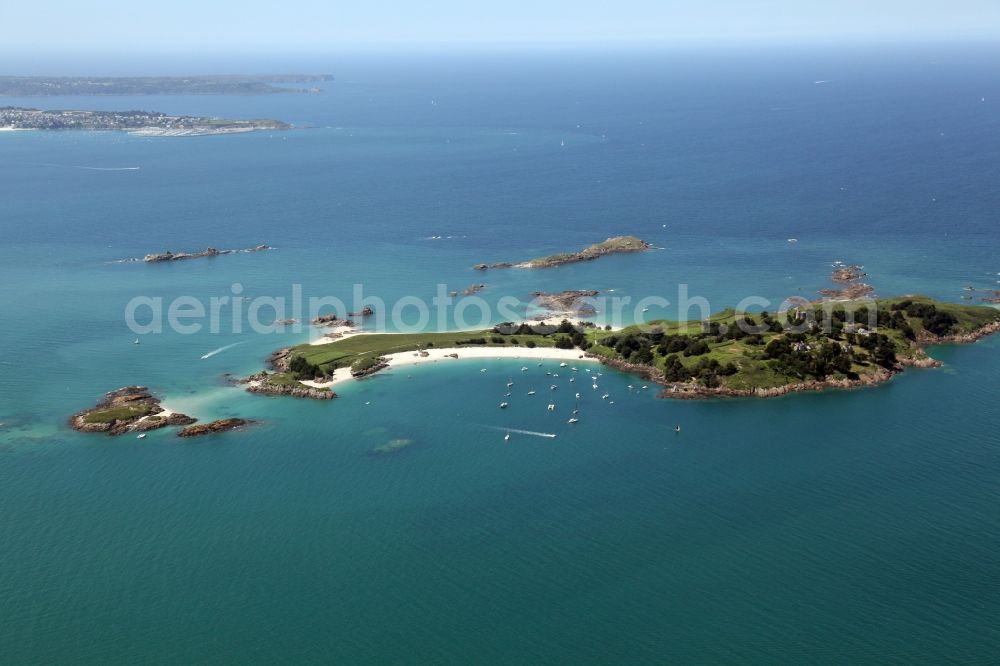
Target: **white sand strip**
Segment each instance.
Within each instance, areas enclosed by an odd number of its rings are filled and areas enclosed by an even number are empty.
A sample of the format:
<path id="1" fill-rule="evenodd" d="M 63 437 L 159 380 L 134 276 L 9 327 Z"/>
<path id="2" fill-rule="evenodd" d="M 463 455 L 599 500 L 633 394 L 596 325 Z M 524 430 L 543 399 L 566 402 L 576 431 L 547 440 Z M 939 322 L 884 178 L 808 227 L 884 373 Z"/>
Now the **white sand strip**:
<path id="1" fill-rule="evenodd" d="M 587 357 L 578 349 L 559 349 L 551 347 L 466 347 L 462 348 L 436 348 L 426 349 L 428 356 L 421 356 L 419 352 L 412 351 L 385 355 L 390 369 L 394 368 L 474 359 L 523 360 L 551 360 L 562 361 L 573 364 L 584 363 L 597 363 L 597 358 Z M 334 373 L 334 379 L 325 382 L 309 381 L 301 381 L 304 385 L 316 388 L 328 388 L 352 380 L 349 368 L 339 368 Z M 456 354 L 458 358 L 452 358 L 449 354 Z"/>

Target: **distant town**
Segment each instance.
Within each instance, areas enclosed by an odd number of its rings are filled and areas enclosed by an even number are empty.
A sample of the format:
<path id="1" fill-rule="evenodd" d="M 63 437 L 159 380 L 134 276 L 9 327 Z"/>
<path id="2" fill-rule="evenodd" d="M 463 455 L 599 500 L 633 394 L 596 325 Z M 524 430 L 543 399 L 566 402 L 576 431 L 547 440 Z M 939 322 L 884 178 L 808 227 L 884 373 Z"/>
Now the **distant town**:
<path id="1" fill-rule="evenodd" d="M 189 136 L 236 133 L 260 130 L 277 130 L 287 129 L 291 126 L 281 121 L 269 119 L 239 120 L 190 116 L 173 116 L 158 112 L 134 110 L 128 111 L 117 111 L 43 110 L 19 107 L 0 107 L 0 129 L 15 130 L 97 130 L 126 131 L 133 134 L 151 136 Z"/>
<path id="2" fill-rule="evenodd" d="M 0 96 L 15 96 L 112 95 L 186 95 L 197 94 L 230 95 L 248 95 L 286 93 L 320 93 L 322 89 L 314 85 L 307 87 L 297 87 L 289 84 L 314 84 L 334 80 L 332 75 L 314 75 L 287 74 L 283 75 L 226 75 L 171 77 L 53 77 L 25 76 L 0 76 Z"/>

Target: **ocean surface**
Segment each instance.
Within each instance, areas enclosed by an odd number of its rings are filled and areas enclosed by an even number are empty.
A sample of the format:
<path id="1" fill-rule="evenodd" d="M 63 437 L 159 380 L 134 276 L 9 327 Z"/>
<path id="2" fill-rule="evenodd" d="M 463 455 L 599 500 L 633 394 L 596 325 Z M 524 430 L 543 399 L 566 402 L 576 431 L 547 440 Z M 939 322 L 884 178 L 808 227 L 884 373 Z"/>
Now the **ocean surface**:
<path id="1" fill-rule="evenodd" d="M 677 402 L 660 400 L 634 378 L 606 370 L 598 392 L 579 382 L 581 424 L 565 424 L 575 388 L 561 373 L 555 415 L 544 409 L 553 361 L 521 373 L 519 361 L 473 361 L 398 370 L 338 389 L 339 400 L 320 402 L 251 396 L 223 379 L 260 370 L 269 351 L 308 339 L 308 332 L 237 333 L 226 319 L 219 332 L 134 334 L 125 323 L 129 299 L 232 296 L 335 296 L 350 304 L 355 284 L 388 304 L 484 281 L 489 305 L 508 295 L 526 303 L 534 290 L 596 289 L 634 298 L 665 297 L 647 316 L 677 317 L 678 284 L 719 311 L 753 295 L 777 302 L 828 287 L 832 261 L 863 264 L 880 295 L 920 293 L 958 302 L 965 286 L 1000 288 L 1000 82 L 996 47 L 936 45 L 875 49 L 389 54 L 215 60 L 37 61 L 37 73 L 183 74 L 224 70 L 330 72 L 337 77 L 322 95 L 0 99 L 0 105 L 153 110 L 183 114 L 280 118 L 300 126 L 295 131 L 198 138 L 142 138 L 113 133 L 0 132 L 0 306 L 5 318 L 0 367 L 0 663 L 438 663 L 442 664 L 721 663 L 994 663 L 1000 653 L 1000 339 L 931 351 L 944 368 L 909 372 L 878 389 L 757 401 Z M 66 417 L 127 383 L 147 385 L 170 406 L 203 419 L 242 415 L 262 423 L 245 431 L 186 442 L 163 430 L 141 440 L 74 433 Z M 619 234 L 636 234 L 662 249 L 542 271 L 474 271 L 474 263 L 524 259 L 580 247 Z M 162 265 L 119 262 L 148 252 L 250 247 L 263 242 L 275 250 Z M 394 438 L 413 442 L 390 456 L 371 452 Z M 496 409 L 509 376 L 515 381 L 509 410 Z"/>

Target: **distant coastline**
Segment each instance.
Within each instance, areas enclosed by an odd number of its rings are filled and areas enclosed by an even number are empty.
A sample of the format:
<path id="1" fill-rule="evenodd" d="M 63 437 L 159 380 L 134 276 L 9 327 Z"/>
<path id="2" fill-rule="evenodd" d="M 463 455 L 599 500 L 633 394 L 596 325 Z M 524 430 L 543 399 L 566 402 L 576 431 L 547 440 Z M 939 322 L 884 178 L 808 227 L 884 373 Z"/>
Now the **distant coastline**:
<path id="1" fill-rule="evenodd" d="M 298 88 L 275 84 L 330 82 L 335 78 L 331 75 L 284 74 L 280 75 L 221 75 L 152 77 L 54 77 L 32 76 L 0 76 L 0 96 L 25 97 L 57 96 L 164 95 L 249 95 L 323 92 L 319 87 Z"/>
<path id="2" fill-rule="evenodd" d="M 221 118 L 190 116 L 175 116 L 153 111 L 96 111 L 74 110 L 45 110 L 21 107 L 0 107 L 0 130 L 6 131 L 29 130 L 68 130 L 121 131 L 140 136 L 201 136 L 250 132 L 258 130 L 283 130 L 291 128 L 289 124 L 273 119 L 238 120 Z"/>

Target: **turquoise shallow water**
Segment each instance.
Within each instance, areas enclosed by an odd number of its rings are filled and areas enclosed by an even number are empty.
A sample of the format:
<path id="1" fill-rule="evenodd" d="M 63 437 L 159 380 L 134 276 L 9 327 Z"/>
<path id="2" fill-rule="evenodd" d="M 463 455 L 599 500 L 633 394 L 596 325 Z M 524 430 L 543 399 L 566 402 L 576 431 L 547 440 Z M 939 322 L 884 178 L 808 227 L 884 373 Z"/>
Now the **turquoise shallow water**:
<path id="1" fill-rule="evenodd" d="M 679 282 L 720 310 L 751 294 L 776 299 L 824 288 L 831 260 L 863 263 L 881 294 L 920 292 L 957 301 L 968 283 L 984 289 L 997 283 L 998 88 L 986 52 L 942 48 L 911 52 L 734 56 L 547 56 L 530 71 L 520 59 L 363 59 L 298 63 L 300 69 L 337 69 L 338 81 L 325 96 L 58 100 L 58 104 L 280 117 L 313 127 L 285 134 L 157 141 L 110 134 L 0 134 L 1 305 L 7 315 L 0 380 L 0 660 L 6 663 L 208 662 L 655 663 L 988 663 L 999 651 L 1000 441 L 996 433 L 998 341 L 934 350 L 945 369 L 907 373 L 881 389 L 756 401 L 676 403 L 626 388 L 635 379 L 607 372 L 596 392 L 583 385 L 579 428 L 564 424 L 573 386 L 561 377 L 556 416 L 543 410 L 550 381 L 535 364 L 490 361 L 401 370 L 344 388 L 337 401 L 318 403 L 257 397 L 225 385 L 222 374 L 255 371 L 269 352 L 306 334 L 150 334 L 136 347 L 121 315 L 130 297 L 225 296 L 238 281 L 247 295 L 287 295 L 295 282 L 309 295 L 350 296 L 353 283 L 388 301 L 485 280 L 487 301 L 544 290 L 594 288 L 631 296 L 674 295 Z M 189 443 L 159 432 L 142 441 L 73 434 L 64 419 L 113 387 L 145 383 L 173 405 L 204 418 L 239 415 L 263 421 L 247 431 Z M 476 262 L 535 256 L 584 245 L 616 233 L 635 233 L 666 249 L 535 273 L 470 271 Z M 264 241 L 276 251 L 164 266 L 111 263 L 153 250 L 251 246 Z M 372 456 L 370 450 L 398 437 L 414 443 L 393 456 Z M 495 409 L 508 375 L 517 382 L 510 410 Z M 554 439 L 502 434 L 507 427 L 558 434 Z M 139 171 L 96 171 L 80 167 L 142 166 Z M 203 361 L 201 355 L 237 341 L 239 345 Z"/>

